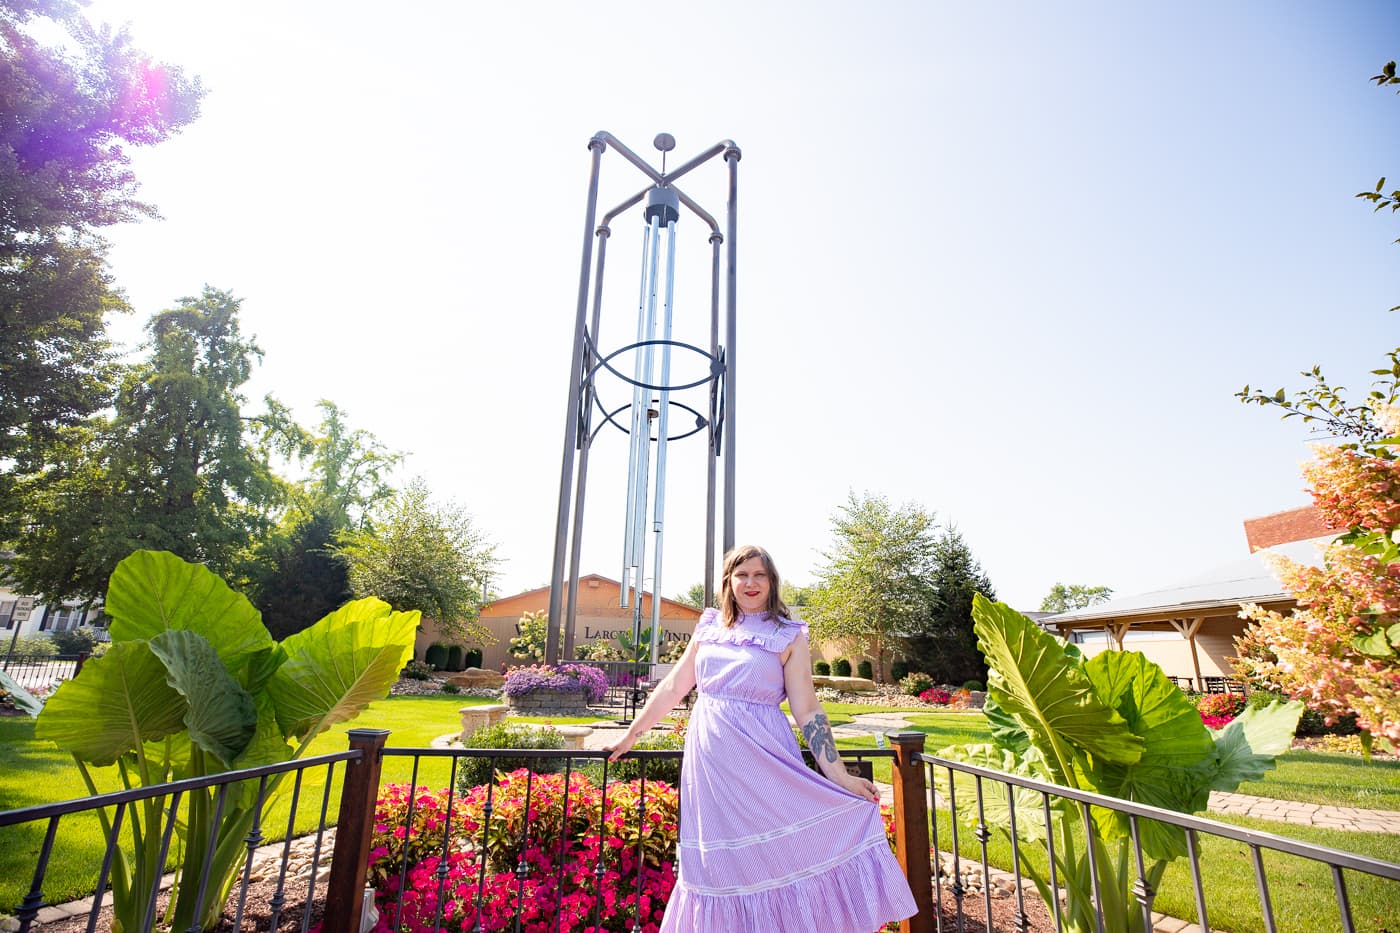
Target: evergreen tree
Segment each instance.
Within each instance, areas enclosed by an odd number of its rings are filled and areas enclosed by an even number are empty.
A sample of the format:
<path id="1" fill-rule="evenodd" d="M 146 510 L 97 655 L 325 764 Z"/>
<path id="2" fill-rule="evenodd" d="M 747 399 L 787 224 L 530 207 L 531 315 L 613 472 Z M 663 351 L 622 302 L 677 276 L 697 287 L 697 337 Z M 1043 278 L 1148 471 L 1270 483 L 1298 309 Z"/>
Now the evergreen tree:
<path id="1" fill-rule="evenodd" d="M 995 600 L 995 590 L 960 533 L 954 528 L 949 528 L 938 540 L 933 550 L 932 565 L 927 581 L 927 599 L 916 616 L 905 639 L 906 653 L 913 666 L 942 683 L 959 684 L 972 680 L 985 682 L 987 666 L 977 647 L 971 611 L 974 594 L 980 593 L 990 600 Z"/>

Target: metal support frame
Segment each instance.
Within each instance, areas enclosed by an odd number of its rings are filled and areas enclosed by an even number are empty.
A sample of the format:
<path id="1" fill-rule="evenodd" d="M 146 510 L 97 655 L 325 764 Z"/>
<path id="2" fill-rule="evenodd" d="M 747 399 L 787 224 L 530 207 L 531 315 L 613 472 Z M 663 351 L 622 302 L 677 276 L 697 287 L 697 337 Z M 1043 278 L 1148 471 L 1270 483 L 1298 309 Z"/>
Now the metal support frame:
<path id="1" fill-rule="evenodd" d="M 657 537 L 652 589 L 652 630 L 659 630 L 662 503 L 666 443 L 696 432 L 667 436 L 669 406 L 675 405 L 696 415 L 698 423 L 706 417 L 669 397 L 671 392 L 710 383 L 710 410 L 706 424 L 708 439 L 705 563 L 706 601 L 713 601 L 717 499 L 716 460 L 724 455 L 723 550 L 732 549 L 735 539 L 735 348 L 737 340 L 737 165 L 742 153 L 733 141 L 722 140 L 670 172 L 656 169 L 609 133 L 600 131 L 589 141 L 590 169 L 562 458 L 545 657 L 550 665 L 573 657 L 589 449 L 598 429 L 609 423 L 629 434 L 641 457 L 649 456 L 651 421 L 646 412 L 653 390 L 660 395 L 656 505 L 652 531 Z M 708 351 L 670 339 L 671 275 L 668 269 L 664 337 L 657 338 L 649 325 L 634 344 L 604 355 L 599 348 L 603 276 L 611 220 L 660 190 L 708 225 L 712 249 L 710 346 Z M 675 185 L 680 178 L 719 155 L 727 165 L 726 233 L 709 213 Z M 602 155 L 610 148 L 649 179 L 648 186 L 604 214 L 595 227 Z M 669 355 L 674 346 L 709 357 L 709 377 L 684 386 L 669 385 Z M 607 412 L 597 397 L 594 379 L 600 369 L 606 369 L 634 387 L 634 404 Z M 609 361 L 624 351 L 639 350 L 639 358 L 655 345 L 663 350 L 662 377 L 654 384 L 651 372 L 623 375 Z M 643 563 L 638 559 L 631 595 L 626 571 L 623 576 L 623 606 L 633 600 L 634 634 L 640 634 Z M 671 242 L 668 262 L 674 262 L 674 210 L 658 228 L 653 224 L 649 241 L 653 268 L 657 264 L 658 232 L 668 232 Z M 724 345 L 720 344 L 719 311 L 721 245 L 726 242 Z M 645 260 L 641 301 L 656 302 L 655 282 L 647 284 Z M 614 419 L 629 406 L 634 410 L 630 429 Z M 637 496 L 646 512 L 647 490 L 631 489 L 629 509 Z M 675 144 L 664 133 L 656 142 L 664 152 Z M 592 428 L 593 407 L 601 410 L 604 423 Z M 654 661 L 660 638 L 654 637 L 652 651 Z M 599 240 L 594 267 L 593 237 Z M 591 284 L 592 314 L 588 317 Z"/>

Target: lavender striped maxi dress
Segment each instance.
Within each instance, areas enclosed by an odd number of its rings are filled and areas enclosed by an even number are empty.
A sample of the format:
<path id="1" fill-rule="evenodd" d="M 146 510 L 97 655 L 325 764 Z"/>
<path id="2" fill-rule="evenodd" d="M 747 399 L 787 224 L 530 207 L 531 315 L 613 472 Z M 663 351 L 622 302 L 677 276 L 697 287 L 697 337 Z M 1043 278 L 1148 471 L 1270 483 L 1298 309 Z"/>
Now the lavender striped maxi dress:
<path id="1" fill-rule="evenodd" d="M 807 933 L 873 933 L 887 922 L 912 916 L 917 909 L 908 885 L 888 846 L 878 805 L 851 794 L 805 765 L 792 729 L 779 705 L 785 698 L 781 653 L 807 626 L 746 613 L 732 628 L 724 628 L 715 609 L 707 609 L 694 631 L 699 699 L 689 719 L 681 777 L 681 816 L 678 881 L 665 912 L 660 933 L 744 933 L 748 931 Z"/>

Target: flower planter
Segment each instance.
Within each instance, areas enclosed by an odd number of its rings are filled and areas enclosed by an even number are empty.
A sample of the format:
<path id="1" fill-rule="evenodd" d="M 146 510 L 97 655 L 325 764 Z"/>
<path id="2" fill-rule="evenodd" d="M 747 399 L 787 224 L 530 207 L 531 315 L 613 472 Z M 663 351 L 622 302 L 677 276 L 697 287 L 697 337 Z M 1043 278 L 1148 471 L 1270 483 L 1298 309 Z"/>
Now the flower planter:
<path id="1" fill-rule="evenodd" d="M 516 696 L 507 696 L 507 702 L 513 712 L 531 714 L 564 710 L 572 710 L 587 709 L 588 699 L 585 689 L 576 690 L 536 690 Z"/>

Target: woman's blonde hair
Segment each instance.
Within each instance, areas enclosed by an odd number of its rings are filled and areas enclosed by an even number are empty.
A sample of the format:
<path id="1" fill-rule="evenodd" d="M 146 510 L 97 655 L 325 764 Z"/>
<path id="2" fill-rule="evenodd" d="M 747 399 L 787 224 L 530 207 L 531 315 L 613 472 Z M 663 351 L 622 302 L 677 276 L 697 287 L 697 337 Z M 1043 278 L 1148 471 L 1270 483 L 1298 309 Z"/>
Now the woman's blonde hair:
<path id="1" fill-rule="evenodd" d="M 734 547 L 724 557 L 720 592 L 718 600 L 722 624 L 731 628 L 739 619 L 740 609 L 732 586 L 732 574 L 739 565 L 755 557 L 760 558 L 769 577 L 770 589 L 767 604 L 764 608 L 765 616 L 784 624 L 790 617 L 790 612 L 780 597 L 780 577 L 773 560 L 766 550 L 753 544 Z"/>

